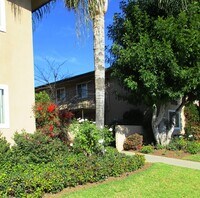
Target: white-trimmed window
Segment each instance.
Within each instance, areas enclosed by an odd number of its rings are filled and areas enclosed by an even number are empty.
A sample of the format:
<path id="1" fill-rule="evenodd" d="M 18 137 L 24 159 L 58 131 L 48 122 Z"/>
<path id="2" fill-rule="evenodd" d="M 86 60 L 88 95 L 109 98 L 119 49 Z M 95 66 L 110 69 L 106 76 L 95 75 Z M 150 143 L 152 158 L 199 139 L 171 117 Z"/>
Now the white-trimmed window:
<path id="1" fill-rule="evenodd" d="M 77 92 L 78 98 L 83 98 L 81 99 L 86 98 L 88 97 L 88 90 L 87 83 L 81 83 L 83 84 L 78 84 L 77 87 Z"/>
<path id="2" fill-rule="evenodd" d="M 65 88 L 60 88 L 56 89 L 56 102 L 59 103 L 64 102 L 66 99 L 66 95 Z"/>
<path id="3" fill-rule="evenodd" d="M 8 86 L 6 85 L 1 85 L 0 83 L 0 128 L 9 128 L 9 109 L 8 94 Z"/>
<path id="4" fill-rule="evenodd" d="M 181 128 L 180 121 L 181 123 L 180 117 L 180 113 L 176 113 L 176 120 L 175 129 L 180 129 Z M 171 120 L 173 115 L 174 115 L 175 111 L 176 110 L 168 110 L 168 119 Z"/>
<path id="5" fill-rule="evenodd" d="M 6 29 L 6 25 L 5 12 L 5 0 L 0 0 L 0 31 L 4 31 L 5 33 Z"/>

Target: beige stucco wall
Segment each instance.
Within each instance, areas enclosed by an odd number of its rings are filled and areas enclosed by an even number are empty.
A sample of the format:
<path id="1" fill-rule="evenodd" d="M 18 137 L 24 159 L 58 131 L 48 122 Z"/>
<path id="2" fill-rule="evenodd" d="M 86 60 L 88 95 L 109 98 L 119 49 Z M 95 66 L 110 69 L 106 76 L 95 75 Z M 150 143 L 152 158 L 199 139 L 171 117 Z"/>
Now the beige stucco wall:
<path id="1" fill-rule="evenodd" d="M 0 32 L 0 84 L 4 84 L 8 85 L 9 93 L 9 115 L 10 121 L 9 123 L 10 127 L 6 129 L 0 129 L 3 134 L 8 140 L 8 141 L 13 142 L 12 138 L 15 131 L 20 131 L 23 129 L 27 130 L 27 132 L 33 132 L 35 129 L 35 123 L 33 114 L 32 110 L 32 106 L 34 103 L 34 87 L 33 54 L 32 38 L 32 34 L 31 1 L 24 0 L 16 1 L 19 2 L 17 5 L 6 0 L 6 32 Z"/>

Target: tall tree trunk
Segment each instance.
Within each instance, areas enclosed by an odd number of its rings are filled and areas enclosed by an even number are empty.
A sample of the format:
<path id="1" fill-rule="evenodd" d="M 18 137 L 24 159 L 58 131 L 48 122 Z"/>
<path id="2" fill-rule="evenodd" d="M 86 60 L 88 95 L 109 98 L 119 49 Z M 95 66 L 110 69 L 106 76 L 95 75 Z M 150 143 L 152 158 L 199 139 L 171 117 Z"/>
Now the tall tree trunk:
<path id="1" fill-rule="evenodd" d="M 168 124 L 164 122 L 163 117 L 164 119 L 164 115 L 168 108 L 167 109 L 167 105 L 161 105 L 159 109 L 159 111 L 156 105 L 154 105 L 152 121 L 152 128 L 154 136 L 155 139 L 157 144 L 160 144 L 164 146 L 168 145 L 171 139 L 173 131 L 174 131 L 175 123 L 175 119 L 174 121 L 175 115 L 173 118 L 173 122 L 171 123 L 171 127 L 169 128 Z"/>
<path id="2" fill-rule="evenodd" d="M 103 128 L 104 126 L 105 100 L 105 42 L 104 23 L 104 13 L 106 12 L 107 8 L 107 0 L 102 2 L 104 2 L 104 7 L 99 7 L 99 10 L 97 10 L 96 14 L 93 19 L 94 42 L 94 54 L 95 74 L 95 83 L 96 111 L 96 126 L 99 128 Z"/>
<path id="3" fill-rule="evenodd" d="M 179 105 L 175 111 L 174 116 L 173 114 L 172 120 L 167 120 L 169 121 L 164 120 L 164 115 L 165 113 L 168 109 L 168 105 L 164 104 L 159 107 L 159 110 L 158 108 L 155 104 L 153 107 L 152 126 L 153 133 L 157 144 L 160 144 L 164 146 L 168 145 L 170 143 L 175 126 L 176 122 L 176 114 L 182 111 L 183 107 L 186 103 L 187 101 L 185 97 L 183 97 Z"/>

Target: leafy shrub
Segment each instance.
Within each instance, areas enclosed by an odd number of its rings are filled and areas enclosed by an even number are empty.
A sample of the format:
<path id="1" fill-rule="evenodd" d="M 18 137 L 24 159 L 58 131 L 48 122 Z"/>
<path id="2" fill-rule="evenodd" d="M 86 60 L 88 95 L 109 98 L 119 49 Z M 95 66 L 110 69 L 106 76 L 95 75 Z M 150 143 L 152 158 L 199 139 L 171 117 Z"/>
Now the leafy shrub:
<path id="1" fill-rule="evenodd" d="M 200 152 L 200 143 L 191 139 L 188 140 L 183 138 L 184 137 L 180 137 L 178 138 L 174 138 L 166 148 L 169 150 L 182 150 L 188 152 L 192 154 L 196 154 L 196 153 Z"/>
<path id="2" fill-rule="evenodd" d="M 165 149 L 167 147 L 160 144 L 157 144 L 155 148 L 158 150 Z"/>
<path id="3" fill-rule="evenodd" d="M 135 133 L 131 135 L 126 138 L 123 146 L 124 148 L 124 150 L 128 150 L 132 149 L 135 150 L 139 150 L 142 146 L 143 140 L 143 136 L 139 134 Z"/>
<path id="4" fill-rule="evenodd" d="M 127 156 L 123 154 L 118 153 L 111 149 L 109 149 L 104 156 L 91 155 L 89 157 L 82 154 L 75 155 L 71 153 L 64 158 L 60 158 L 47 164 L 43 163 L 39 164 L 24 163 L 20 163 L 14 166 L 13 165 L 1 166 L 0 169 L 0 197 L 33 197 L 35 198 L 40 197 L 45 193 L 54 193 L 60 191 L 64 188 L 77 185 L 84 184 L 90 182 L 95 182 L 103 180 L 110 176 L 118 176 L 123 173 L 133 171 L 138 169 L 143 166 L 145 161 L 144 156 L 140 155 L 131 156 Z"/>
<path id="5" fill-rule="evenodd" d="M 6 161 L 10 153 L 10 145 L 5 138 L 4 136 L 3 138 L 0 132 L 0 163 L 2 163 Z"/>
<path id="6" fill-rule="evenodd" d="M 198 106 L 195 104 L 192 103 L 188 104 L 185 108 L 185 114 L 186 118 L 189 123 L 196 123 L 200 122 L 200 110 Z"/>
<path id="7" fill-rule="evenodd" d="M 200 126 L 189 126 L 185 129 L 186 131 L 186 135 L 188 135 L 188 137 L 192 136 L 194 140 L 195 140 L 200 142 Z"/>
<path id="8" fill-rule="evenodd" d="M 25 132 L 21 133 L 22 134 L 16 133 L 14 137 L 15 143 L 15 144 L 12 148 L 12 156 L 13 162 L 17 162 L 16 163 L 20 160 L 22 160 L 26 162 L 39 163 L 44 162 L 46 163 L 54 160 L 57 156 L 62 155 L 68 152 L 68 147 L 64 143 L 59 140 L 61 139 L 52 139 L 51 137 L 47 136 L 46 136 L 40 132 L 35 132 L 34 134 L 30 134 Z"/>
<path id="9" fill-rule="evenodd" d="M 83 152 L 86 155 L 90 155 L 94 153 L 100 153 L 104 152 L 104 147 L 109 145 L 112 141 L 112 133 L 108 128 L 98 129 L 95 124 L 87 120 L 75 120 L 70 124 L 69 131 L 72 132 L 75 136 L 75 138 L 73 144 L 73 148 L 74 152 L 79 153 Z"/>
<path id="10" fill-rule="evenodd" d="M 146 154 L 151 153 L 153 153 L 153 147 L 150 145 L 146 145 L 148 146 L 143 146 L 140 151 L 141 152 Z"/>
<path id="11" fill-rule="evenodd" d="M 192 103 L 190 104 L 185 107 L 185 112 L 184 110 L 186 121 L 185 131 L 187 136 L 193 135 L 194 139 L 198 141 L 200 141 L 200 107 L 195 104 Z"/>
<path id="12" fill-rule="evenodd" d="M 47 103 L 51 101 L 51 100 L 49 96 L 45 91 L 41 91 L 41 92 L 35 94 L 35 102 L 38 103 Z"/>
<path id="13" fill-rule="evenodd" d="M 168 146 L 167 144 L 167 149 L 170 150 L 185 150 L 185 149 L 187 145 L 187 141 L 182 137 L 175 137 L 177 138 L 173 138 L 169 144 Z"/>
<path id="14" fill-rule="evenodd" d="M 36 126 L 37 130 L 39 130 L 44 134 L 52 138 L 59 138 L 63 141 L 67 141 L 68 140 L 67 138 L 68 126 L 73 115 L 70 111 L 66 110 L 59 110 L 58 106 L 50 101 L 48 102 L 40 102 L 40 99 L 38 103 L 37 101 L 34 107 L 34 112 L 36 120 Z"/>
<path id="15" fill-rule="evenodd" d="M 188 141 L 187 144 L 186 151 L 192 154 L 198 154 L 196 153 L 200 152 L 200 143 L 198 142 L 192 141 Z"/>

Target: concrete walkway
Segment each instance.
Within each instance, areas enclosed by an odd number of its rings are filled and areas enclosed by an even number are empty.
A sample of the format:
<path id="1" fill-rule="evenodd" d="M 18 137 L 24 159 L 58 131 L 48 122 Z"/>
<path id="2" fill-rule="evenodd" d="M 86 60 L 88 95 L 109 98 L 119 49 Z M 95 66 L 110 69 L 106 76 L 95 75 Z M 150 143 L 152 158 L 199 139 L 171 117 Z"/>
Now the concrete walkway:
<path id="1" fill-rule="evenodd" d="M 144 154 L 146 161 L 149 162 L 153 163 L 155 162 L 159 162 L 172 165 L 177 166 L 200 170 L 200 162 L 195 162 L 187 160 L 183 160 L 172 158 L 165 157 L 152 155 Z M 134 152 L 126 151 L 122 151 L 122 153 L 124 153 L 128 155 L 135 155 L 135 153 Z"/>

